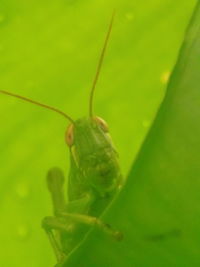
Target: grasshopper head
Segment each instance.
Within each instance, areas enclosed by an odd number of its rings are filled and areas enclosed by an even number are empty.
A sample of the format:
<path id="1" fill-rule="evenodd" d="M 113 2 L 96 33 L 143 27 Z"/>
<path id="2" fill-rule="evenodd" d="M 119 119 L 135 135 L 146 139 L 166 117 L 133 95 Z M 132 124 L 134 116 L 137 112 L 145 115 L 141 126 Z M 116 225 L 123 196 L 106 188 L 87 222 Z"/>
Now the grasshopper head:
<path id="1" fill-rule="evenodd" d="M 114 187 L 116 187 L 116 180 L 120 173 L 118 161 L 118 155 L 113 145 L 106 122 L 102 119 L 98 117 L 91 118 L 83 118 L 76 121 L 68 127 L 66 134 L 66 142 L 70 148 L 72 160 L 74 161 L 77 167 L 82 174 L 83 179 L 88 180 L 86 181 L 94 186 L 97 190 L 102 191 L 110 191 Z"/>

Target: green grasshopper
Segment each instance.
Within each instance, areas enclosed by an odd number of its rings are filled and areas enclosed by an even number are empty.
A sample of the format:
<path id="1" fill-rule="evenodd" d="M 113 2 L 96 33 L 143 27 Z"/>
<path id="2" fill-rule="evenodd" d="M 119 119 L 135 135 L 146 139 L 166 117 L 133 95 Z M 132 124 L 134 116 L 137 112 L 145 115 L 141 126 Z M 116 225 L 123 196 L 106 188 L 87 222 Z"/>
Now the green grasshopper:
<path id="1" fill-rule="evenodd" d="M 54 168 L 50 169 L 47 175 L 47 183 L 52 199 L 54 212 L 54 216 L 45 217 L 42 222 L 42 226 L 46 232 L 53 248 L 57 259 L 57 266 L 62 266 L 69 254 L 79 245 L 81 241 L 88 232 L 92 226 L 96 226 L 113 237 L 117 240 L 121 240 L 123 237 L 121 232 L 113 230 L 110 226 L 99 219 L 103 212 L 116 195 L 122 184 L 122 177 L 118 161 L 118 155 L 113 145 L 106 122 L 101 118 L 93 115 L 93 100 L 95 87 L 98 79 L 104 56 L 113 23 L 114 13 L 113 13 L 109 27 L 99 61 L 90 96 L 89 117 L 79 119 L 75 121 L 69 116 L 58 109 L 6 91 L 0 90 L 1 93 L 21 99 L 54 111 L 62 115 L 71 122 L 66 132 L 65 140 L 69 148 L 71 165 L 69 173 L 68 184 L 68 199 L 67 203 L 63 192 L 64 176 L 62 172 L 59 168 Z"/>

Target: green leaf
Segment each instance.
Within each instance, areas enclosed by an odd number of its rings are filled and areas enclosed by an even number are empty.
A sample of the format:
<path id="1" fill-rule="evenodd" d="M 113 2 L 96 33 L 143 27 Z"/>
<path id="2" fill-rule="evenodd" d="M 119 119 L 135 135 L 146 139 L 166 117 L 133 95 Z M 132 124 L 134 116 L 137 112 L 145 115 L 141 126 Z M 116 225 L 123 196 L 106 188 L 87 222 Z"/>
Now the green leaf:
<path id="1" fill-rule="evenodd" d="M 127 182 L 119 196 L 102 219 L 124 232 L 124 240 L 117 244 L 97 230 L 93 231 L 75 253 L 71 255 L 65 266 L 93 266 L 97 267 L 134 266 L 189 266 L 198 266 L 200 261 L 200 145 L 200 46 L 200 3 L 198 3 L 185 38 L 177 63 L 171 77 L 165 97 L 150 131 L 130 172 Z"/>
<path id="2" fill-rule="evenodd" d="M 138 1 L 122 0 L 98 1 L 58 0 L 54 1 L 40 0 L 0 0 L 0 89 L 20 94 L 59 108 L 68 113 L 75 119 L 88 114 L 88 98 L 99 55 L 113 8 L 116 7 L 117 13 L 103 67 L 95 96 L 95 112 L 109 123 L 110 130 L 119 152 L 122 169 L 125 177 L 146 134 L 165 93 L 166 80 L 176 60 L 177 53 L 183 38 L 183 33 L 193 10 L 196 0 L 184 0 L 180 1 L 168 0 Z M 17 266 L 49 267 L 55 265 L 55 258 L 52 249 L 40 223 L 43 217 L 52 214 L 52 206 L 45 180 L 46 172 L 50 167 L 59 166 L 65 171 L 67 177 L 69 166 L 67 150 L 64 140 L 64 133 L 68 123 L 55 114 L 0 94 L 0 109 L 1 125 L 0 138 L 1 164 L 0 197 L 1 222 L 0 235 L 1 247 L 0 266 L 12 267 Z M 88 237 L 88 252 L 76 259 L 88 266 L 91 257 L 101 264 L 101 250 L 108 254 L 109 261 L 118 266 L 116 259 L 110 251 L 112 247 L 118 246 L 120 259 L 124 262 L 123 254 L 127 247 L 127 237 L 132 249 L 128 257 L 131 267 L 133 254 L 139 260 L 145 258 L 149 259 L 154 246 L 147 240 L 149 233 L 156 234 L 162 233 L 162 227 L 154 232 L 155 220 L 159 222 L 158 214 L 144 205 L 151 204 L 146 193 L 149 177 L 142 178 L 138 176 L 133 179 L 135 192 L 132 200 L 124 204 L 129 206 L 126 213 L 131 209 L 130 218 L 125 225 L 112 214 L 105 219 L 118 229 L 122 229 L 125 235 L 124 241 L 117 244 L 100 233 L 98 241 L 96 234 Z M 147 244 L 142 256 L 138 251 L 143 243 Z M 125 233 L 128 228 L 135 232 L 134 236 Z M 80 249 L 79 253 L 87 249 L 87 242 Z M 96 245 L 99 245 L 99 251 L 91 254 Z M 152 225 L 146 218 L 152 218 Z M 146 189 L 141 191 L 142 183 Z M 116 213 L 121 217 L 121 211 Z M 197 237 L 196 226 L 194 234 Z M 142 240 L 145 228 L 146 234 Z M 164 204 L 160 203 L 162 210 Z M 72 257 L 77 257 L 76 252 Z M 162 185 L 166 190 L 166 184 Z M 100 238 L 105 238 L 105 242 Z"/>

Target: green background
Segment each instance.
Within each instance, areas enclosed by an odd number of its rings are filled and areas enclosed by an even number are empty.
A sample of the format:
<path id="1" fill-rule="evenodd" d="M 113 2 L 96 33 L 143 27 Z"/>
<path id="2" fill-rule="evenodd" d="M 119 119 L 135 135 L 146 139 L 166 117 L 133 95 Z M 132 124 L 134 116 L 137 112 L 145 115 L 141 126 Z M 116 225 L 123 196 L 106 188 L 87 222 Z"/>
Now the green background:
<path id="1" fill-rule="evenodd" d="M 104 118 L 109 124 L 111 133 L 120 155 L 120 163 L 125 177 L 148 130 L 165 93 L 166 80 L 173 67 L 177 57 L 179 48 L 182 42 L 186 26 L 191 16 L 196 1 L 155 1 L 89 1 L 7 1 L 0 1 L 0 56 L 1 60 L 0 75 L 0 88 L 24 95 L 59 108 L 65 111 L 75 119 L 88 114 L 88 98 L 99 55 L 113 8 L 118 9 L 108 49 L 95 96 L 95 108 L 96 114 Z M 43 216 L 51 214 L 51 206 L 49 194 L 46 189 L 45 176 L 48 169 L 53 166 L 60 166 L 67 172 L 69 166 L 67 148 L 64 142 L 64 133 L 68 123 L 61 117 L 55 114 L 5 96 L 1 95 L 0 100 L 1 128 L 0 135 L 1 167 L 0 192 L 1 226 L 0 231 L 1 247 L 0 265 L 9 267 L 14 266 L 53 266 L 55 259 L 47 239 L 39 224 Z"/>

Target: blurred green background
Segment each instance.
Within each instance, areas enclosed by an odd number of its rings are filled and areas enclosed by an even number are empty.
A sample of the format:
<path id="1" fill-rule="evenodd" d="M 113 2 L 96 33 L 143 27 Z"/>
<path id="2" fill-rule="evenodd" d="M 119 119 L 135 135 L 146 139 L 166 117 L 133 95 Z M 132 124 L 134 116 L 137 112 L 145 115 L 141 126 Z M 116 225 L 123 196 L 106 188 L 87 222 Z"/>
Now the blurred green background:
<path id="1" fill-rule="evenodd" d="M 113 8 L 118 9 L 110 41 L 102 71 L 95 95 L 95 112 L 108 122 L 112 136 L 120 154 L 120 161 L 125 177 L 149 128 L 164 95 L 167 79 L 175 63 L 179 48 L 182 42 L 185 30 L 196 2 L 192 0 L 175 1 L 171 0 L 133 1 L 77 1 L 73 0 L 43 1 L 32 0 L 26 1 L 0 0 L 0 89 L 11 91 L 57 107 L 65 111 L 75 119 L 88 114 L 88 98 L 99 55 Z M 45 177 L 47 170 L 53 166 L 60 166 L 67 173 L 69 166 L 67 147 L 64 142 L 64 135 L 67 125 L 65 120 L 52 112 L 41 109 L 1 94 L 0 99 L 1 129 L 0 134 L 1 168 L 0 191 L 1 226 L 0 231 L 1 248 L 0 265 L 8 267 L 15 266 L 36 266 L 40 267 L 51 266 L 55 263 L 54 255 L 45 234 L 41 228 L 40 222 L 43 217 L 52 213 L 50 198 L 46 188 Z"/>

